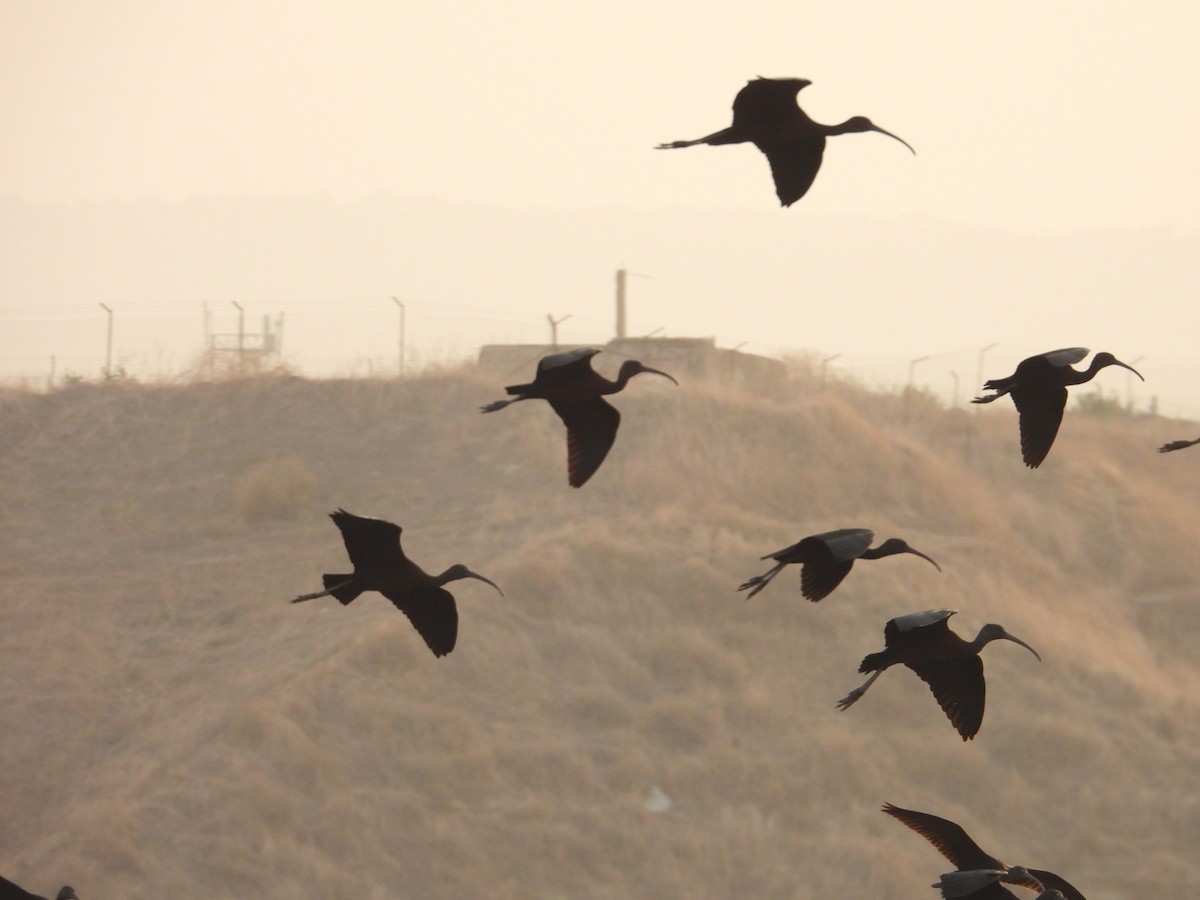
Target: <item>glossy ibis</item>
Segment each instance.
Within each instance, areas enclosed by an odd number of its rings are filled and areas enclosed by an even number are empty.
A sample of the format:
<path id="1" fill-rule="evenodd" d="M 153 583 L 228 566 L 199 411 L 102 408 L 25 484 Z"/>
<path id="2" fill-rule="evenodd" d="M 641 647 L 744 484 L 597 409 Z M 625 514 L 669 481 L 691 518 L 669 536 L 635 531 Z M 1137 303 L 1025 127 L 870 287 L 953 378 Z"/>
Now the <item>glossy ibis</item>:
<path id="1" fill-rule="evenodd" d="M 980 652 L 989 642 L 998 639 L 1010 640 L 1026 648 L 1040 660 L 1040 655 L 1031 647 L 996 624 L 985 624 L 973 641 L 967 642 L 948 628 L 948 620 L 958 610 L 938 609 L 915 613 L 892 619 L 885 626 L 885 650 L 866 655 L 859 668 L 859 673 L 871 673 L 869 680 L 838 702 L 838 708 L 845 710 L 858 700 L 884 671 L 892 665 L 903 663 L 927 683 L 940 706 L 964 741 L 973 739 L 980 728 L 984 712 L 986 689 Z"/>
<path id="2" fill-rule="evenodd" d="M 837 587 L 850 571 L 856 559 L 876 559 L 902 553 L 911 553 L 928 561 L 940 571 L 940 566 L 929 556 L 911 547 L 902 539 L 892 537 L 873 549 L 869 547 L 875 532 L 864 528 L 846 528 L 809 536 L 790 546 L 760 558 L 775 560 L 777 564 L 763 575 L 755 576 L 739 586 L 738 591 L 753 588 L 747 596 L 747 600 L 764 588 L 788 564 L 801 564 L 801 594 L 815 603 L 822 599 Z"/>
<path id="3" fill-rule="evenodd" d="M 1027 467 L 1037 468 L 1046 457 L 1057 435 L 1067 400 L 1067 386 L 1088 382 L 1103 368 L 1113 365 L 1122 366 L 1145 380 L 1133 367 L 1116 359 L 1111 353 L 1101 352 L 1096 354 L 1086 371 L 1075 370 L 1071 365 L 1083 359 L 1090 351 L 1086 348 L 1066 348 L 1032 356 L 1020 362 L 1012 376 L 986 381 L 983 389 L 996 391 L 992 395 L 973 398 L 972 403 L 989 403 L 1006 394 L 1010 394 L 1018 411 L 1022 456 Z"/>
<path id="4" fill-rule="evenodd" d="M 1040 891 L 1050 890 L 1050 898 L 1057 891 L 1070 900 L 1086 900 L 1083 894 L 1063 878 L 1050 871 L 1018 866 L 1009 866 L 982 850 L 959 825 L 951 821 L 931 814 L 909 810 L 885 802 L 882 811 L 894 817 L 928 840 L 960 871 L 988 870 L 1000 873 L 991 886 L 970 895 L 985 900 L 1015 899 L 1015 895 L 996 882 L 1003 882 Z M 966 896 L 961 894 L 947 896 Z"/>
<path id="5" fill-rule="evenodd" d="M 7 879 L 0 877 L 0 900 L 46 900 L 46 898 L 27 891 Z M 55 900 L 79 900 L 77 893 L 71 886 L 63 886 L 56 896 Z"/>
<path id="6" fill-rule="evenodd" d="M 346 606 L 365 591 L 378 591 L 404 613 L 435 655 L 441 657 L 454 650 L 457 635 L 458 615 L 454 597 L 442 586 L 454 580 L 473 578 L 487 583 L 504 595 L 494 582 L 460 564 L 455 564 L 439 575 L 429 575 L 406 557 L 400 543 L 401 527 L 385 520 L 354 515 L 340 508 L 329 516 L 340 530 L 354 570 L 352 574 L 326 574 L 322 576 L 325 590 L 296 597 L 292 602 L 296 603 L 330 595 Z"/>
<path id="7" fill-rule="evenodd" d="M 597 471 L 614 443 L 620 420 L 620 412 L 602 398 L 623 390 L 631 378 L 642 373 L 658 374 L 678 384 L 671 375 L 647 366 L 636 360 L 627 360 L 621 366 L 615 382 L 604 378 L 591 367 L 591 360 L 600 350 L 587 348 L 567 351 L 545 357 L 539 361 L 535 379 L 532 383 L 507 386 L 505 390 L 513 399 L 494 401 L 480 408 L 483 413 L 498 411 L 512 403 L 530 399 L 545 399 L 566 426 L 568 441 L 568 480 L 571 487 L 580 487 Z"/>
<path id="8" fill-rule="evenodd" d="M 812 184 L 820 167 L 827 137 L 845 134 L 873 131 L 889 136 L 903 144 L 915 154 L 915 150 L 898 136 L 875 125 L 867 117 L 856 116 L 836 125 L 824 125 L 811 120 L 799 107 L 796 100 L 799 91 L 812 83 L 804 78 L 758 78 L 750 81 L 737 94 L 733 103 L 733 122 L 728 128 L 694 140 L 682 140 L 658 145 L 655 149 L 675 149 L 701 144 L 716 145 L 751 142 L 768 158 L 779 201 L 784 206 L 789 206 L 804 196 Z"/>
<path id="9" fill-rule="evenodd" d="M 1158 448 L 1158 452 L 1162 453 L 1180 450 L 1200 443 L 1200 438 L 1193 440 L 1178 440 L 1169 442 Z"/>

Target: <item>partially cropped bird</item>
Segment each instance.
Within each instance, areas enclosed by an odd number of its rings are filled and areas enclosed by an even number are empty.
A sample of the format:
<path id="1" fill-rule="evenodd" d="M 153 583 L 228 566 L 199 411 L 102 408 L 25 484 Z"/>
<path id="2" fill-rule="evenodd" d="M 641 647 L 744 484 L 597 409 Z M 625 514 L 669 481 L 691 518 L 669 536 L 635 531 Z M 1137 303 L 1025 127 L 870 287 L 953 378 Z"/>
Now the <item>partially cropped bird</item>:
<path id="1" fill-rule="evenodd" d="M 1200 438 L 1192 440 L 1177 440 L 1166 443 L 1158 448 L 1158 452 L 1162 453 L 1180 450 L 1200 443 Z"/>
<path id="2" fill-rule="evenodd" d="M 940 889 L 944 900 L 957 900 L 957 898 L 975 898 L 975 900 L 985 900 L 991 898 L 1014 897 L 1012 893 L 999 886 L 998 882 L 1003 881 L 1021 867 L 1015 867 L 1011 870 L 987 869 L 960 871 L 943 874 L 940 880 L 930 886 Z M 1065 900 L 1064 894 L 1059 889 L 1046 889 L 1039 880 L 1030 876 L 1027 881 L 1013 882 L 1040 892 L 1034 900 Z"/>
<path id="3" fill-rule="evenodd" d="M 801 595 L 815 602 L 821 600 L 834 590 L 848 574 L 857 558 L 871 560 L 903 553 L 916 555 L 930 562 L 940 571 L 940 567 L 932 558 L 910 546 L 901 538 L 890 538 L 875 548 L 869 547 L 875 532 L 864 528 L 845 528 L 809 536 L 781 550 L 760 558 L 774 560 L 777 564 L 765 573 L 751 578 L 739 586 L 738 590 L 752 589 L 747 595 L 747 600 L 763 589 L 788 564 L 801 564 Z"/>
<path id="4" fill-rule="evenodd" d="M 788 207 L 804 196 L 812 184 L 821 165 L 827 137 L 850 133 L 877 132 L 899 141 L 915 154 L 915 150 L 898 136 L 877 126 L 865 117 L 856 116 L 834 126 L 814 122 L 797 105 L 797 93 L 812 82 L 798 78 L 769 78 L 757 77 L 741 89 L 734 99 L 732 124 L 726 128 L 695 140 L 679 140 L 658 145 L 655 149 L 675 149 L 702 144 L 715 145 L 751 142 L 768 158 L 779 201 Z"/>
<path id="5" fill-rule="evenodd" d="M 958 610 L 938 608 L 891 619 L 885 626 L 885 650 L 865 656 L 859 668 L 859 673 L 871 673 L 869 679 L 838 702 L 838 708 L 845 710 L 857 701 L 886 669 L 897 664 L 904 664 L 926 682 L 941 708 L 964 741 L 973 739 L 980 728 L 984 714 L 986 686 L 980 652 L 991 641 L 1002 638 L 1019 644 L 1041 659 L 1033 648 L 997 624 L 984 625 L 974 640 L 968 642 L 949 629 L 948 620 Z"/>
<path id="6" fill-rule="evenodd" d="M 897 819 L 932 843 L 937 850 L 961 872 L 980 870 L 997 871 L 1001 873 L 989 887 L 984 887 L 982 892 L 970 895 L 982 900 L 1016 900 L 1016 896 L 996 882 L 1002 882 L 1040 891 L 1057 890 L 1070 900 L 1087 900 L 1081 892 L 1060 876 L 1050 871 L 1020 866 L 1009 866 L 982 850 L 957 823 L 931 814 L 902 808 L 886 802 L 882 808 L 883 812 Z"/>
<path id="7" fill-rule="evenodd" d="M 406 557 L 400 545 L 401 527 L 385 520 L 354 515 L 341 508 L 329 515 L 341 532 L 354 572 L 347 574 L 326 574 L 322 576 L 325 590 L 299 596 L 291 601 L 296 603 L 331 595 L 345 606 L 365 591 L 379 591 L 404 613 L 435 655 L 441 657 L 454 650 L 457 636 L 458 615 L 454 597 L 442 586 L 451 581 L 467 578 L 483 581 L 504 594 L 494 582 L 460 564 L 455 564 L 439 575 L 429 575 Z"/>
<path id="8" fill-rule="evenodd" d="M 621 365 L 616 381 L 605 379 L 591 367 L 591 360 L 600 350 L 587 348 L 566 351 L 540 359 L 534 382 L 507 386 L 505 390 L 513 398 L 493 402 L 481 407 L 481 412 L 487 413 L 499 410 L 512 403 L 530 399 L 546 399 L 567 428 L 568 452 L 568 480 L 571 487 L 581 487 L 598 469 L 614 443 L 621 417 L 617 409 L 604 400 L 604 396 L 622 391 L 631 378 L 642 373 L 657 374 L 679 384 L 671 375 L 635 360 L 627 360 Z"/>
<path id="9" fill-rule="evenodd" d="M 0 900 L 47 900 L 43 896 L 34 894 L 0 876 Z M 55 900 L 80 900 L 74 888 L 70 886 L 63 886 L 56 896 Z"/>
<path id="10" fill-rule="evenodd" d="M 1086 348 L 1065 348 L 1032 356 L 1019 363 L 1014 373 L 1008 377 L 990 380 L 984 384 L 984 389 L 996 391 L 992 395 L 976 397 L 971 401 L 978 404 L 989 403 L 1009 393 L 1018 411 L 1022 457 L 1027 467 L 1038 468 L 1051 448 L 1061 423 L 1067 399 L 1067 387 L 1090 381 L 1103 368 L 1114 365 L 1124 367 L 1144 380 L 1137 370 L 1106 352 L 1097 353 L 1086 371 L 1075 370 L 1071 365 L 1083 359 L 1090 351 Z"/>

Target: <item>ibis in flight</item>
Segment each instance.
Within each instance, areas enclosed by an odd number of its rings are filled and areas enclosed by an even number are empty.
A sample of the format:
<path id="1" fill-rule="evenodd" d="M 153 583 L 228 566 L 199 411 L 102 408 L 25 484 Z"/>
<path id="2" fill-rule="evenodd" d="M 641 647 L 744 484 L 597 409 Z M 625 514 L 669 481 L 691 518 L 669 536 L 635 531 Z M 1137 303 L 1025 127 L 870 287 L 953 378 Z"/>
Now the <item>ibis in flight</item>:
<path id="1" fill-rule="evenodd" d="M 801 564 L 801 594 L 815 603 L 833 591 L 849 573 L 856 559 L 875 559 L 907 552 L 927 560 L 940 571 L 940 567 L 932 558 L 908 545 L 902 538 L 890 538 L 875 548 L 869 547 L 875 532 L 864 528 L 845 528 L 809 536 L 781 550 L 760 558 L 774 560 L 777 564 L 764 574 L 748 579 L 737 590 L 753 589 L 746 595 L 748 599 L 764 588 L 787 564 Z"/>
<path id="2" fill-rule="evenodd" d="M 1019 644 L 1041 659 L 1033 648 L 997 624 L 985 624 L 973 641 L 967 642 L 948 628 L 948 620 L 958 610 L 938 609 L 914 613 L 892 619 L 884 626 L 885 650 L 865 656 L 859 668 L 860 673 L 871 673 L 869 679 L 838 702 L 838 708 L 845 710 L 855 703 L 887 668 L 902 662 L 927 683 L 939 705 L 964 741 L 973 739 L 980 728 L 984 712 L 986 688 L 980 652 L 992 640 L 1005 639 Z"/>
<path id="3" fill-rule="evenodd" d="M 579 488 L 597 471 L 614 443 L 620 422 L 620 412 L 603 398 L 623 390 L 631 378 L 642 373 L 657 374 L 679 384 L 671 375 L 635 360 L 626 360 L 621 366 L 615 382 L 604 378 L 591 367 L 591 360 L 600 350 L 588 348 L 571 350 L 544 357 L 539 361 L 535 379 L 532 383 L 507 386 L 505 390 L 513 398 L 493 402 L 481 407 L 481 412 L 488 413 L 502 409 L 512 403 L 532 399 L 545 399 L 567 428 L 569 486 Z"/>
<path id="4" fill-rule="evenodd" d="M 25 890 L 7 879 L 0 877 L 0 900 L 46 900 L 46 898 Z M 56 896 L 55 900 L 79 900 L 76 890 L 70 886 L 63 886 Z"/>
<path id="5" fill-rule="evenodd" d="M 798 78 L 769 78 L 757 77 L 741 89 L 734 99 L 732 124 L 726 128 L 695 140 L 680 140 L 658 145 L 655 149 L 670 149 L 688 147 L 700 144 L 716 145 L 752 142 L 768 159 L 778 198 L 783 206 L 789 206 L 804 196 L 814 181 L 821 164 L 827 137 L 851 133 L 878 132 L 899 141 L 915 154 L 915 150 L 898 136 L 879 127 L 863 116 L 856 116 L 834 126 L 814 122 L 797 105 L 797 93 L 812 82 Z"/>
<path id="6" fill-rule="evenodd" d="M 378 591 L 404 613 L 435 655 L 441 657 L 455 649 L 458 628 L 458 615 L 454 597 L 442 586 L 452 581 L 471 578 L 485 582 L 504 595 L 494 582 L 458 563 L 436 576 L 428 574 L 407 558 L 400 544 L 401 527 L 385 520 L 360 516 L 339 509 L 329 515 L 340 530 L 354 571 L 348 574 L 326 574 L 322 576 L 325 590 L 296 597 L 292 602 L 296 603 L 331 595 L 344 605 L 348 605 L 364 591 Z"/>
<path id="7" fill-rule="evenodd" d="M 1022 360 L 1011 376 L 986 381 L 984 390 L 993 390 L 994 394 L 973 398 L 972 403 L 989 403 L 1009 393 L 1018 411 L 1022 457 L 1028 467 L 1037 468 L 1046 457 L 1054 441 L 1061 423 L 1067 399 L 1067 387 L 1088 382 L 1103 368 L 1113 365 L 1124 367 L 1145 381 L 1137 370 L 1106 352 L 1097 353 L 1088 368 L 1083 371 L 1072 368 L 1071 364 L 1081 361 L 1090 351 L 1086 348 L 1067 348 L 1047 352 Z"/>
<path id="8" fill-rule="evenodd" d="M 982 850 L 959 825 L 949 820 L 927 813 L 909 810 L 885 803 L 881 810 L 900 821 L 932 843 L 961 873 L 972 872 L 1000 873 L 993 879 L 979 876 L 979 886 L 975 893 L 966 892 L 957 894 L 945 893 L 947 897 L 970 896 L 985 900 L 1016 899 L 1016 895 L 1001 886 L 998 881 L 1043 892 L 1039 897 L 1056 897 L 1056 891 L 1069 900 L 1086 900 L 1083 894 L 1067 881 L 1053 872 L 1019 866 L 1009 866 Z M 952 884 L 957 881 L 964 887 L 971 882 L 970 878 L 952 879 Z"/>
<path id="9" fill-rule="evenodd" d="M 1200 443 L 1200 438 L 1193 440 L 1176 440 L 1167 443 L 1158 448 L 1158 452 L 1162 453 L 1180 450 Z"/>

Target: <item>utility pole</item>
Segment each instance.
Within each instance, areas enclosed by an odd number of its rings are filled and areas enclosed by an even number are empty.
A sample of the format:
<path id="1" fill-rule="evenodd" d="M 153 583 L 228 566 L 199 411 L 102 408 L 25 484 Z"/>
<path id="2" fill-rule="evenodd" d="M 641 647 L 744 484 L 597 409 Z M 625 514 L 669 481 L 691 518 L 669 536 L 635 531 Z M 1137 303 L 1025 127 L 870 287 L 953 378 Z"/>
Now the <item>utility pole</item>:
<path id="1" fill-rule="evenodd" d="M 558 346 L 557 330 L 557 326 L 571 317 L 570 313 L 556 320 L 552 317 L 551 313 L 546 316 L 551 328 L 551 345 L 553 349 L 557 350 Z"/>
<path id="2" fill-rule="evenodd" d="M 1131 413 L 1133 409 L 1132 398 L 1132 372 L 1126 371 L 1126 412 Z M 1129 365 L 1134 367 L 1144 359 L 1144 356 L 1139 356 L 1132 361 Z"/>
<path id="3" fill-rule="evenodd" d="M 232 303 L 239 312 L 238 329 L 238 363 L 239 373 L 244 373 L 244 309 L 237 301 L 231 301 Z"/>
<path id="4" fill-rule="evenodd" d="M 393 295 L 392 300 L 399 310 L 398 360 L 398 373 L 399 377 L 403 378 L 405 373 L 405 327 L 406 311 L 405 304 L 398 298 Z"/>
<path id="5" fill-rule="evenodd" d="M 111 366 L 113 331 L 113 310 L 104 303 L 98 304 L 106 311 L 107 315 L 106 361 L 104 371 L 104 377 L 107 378 L 111 376 L 112 371 Z"/>

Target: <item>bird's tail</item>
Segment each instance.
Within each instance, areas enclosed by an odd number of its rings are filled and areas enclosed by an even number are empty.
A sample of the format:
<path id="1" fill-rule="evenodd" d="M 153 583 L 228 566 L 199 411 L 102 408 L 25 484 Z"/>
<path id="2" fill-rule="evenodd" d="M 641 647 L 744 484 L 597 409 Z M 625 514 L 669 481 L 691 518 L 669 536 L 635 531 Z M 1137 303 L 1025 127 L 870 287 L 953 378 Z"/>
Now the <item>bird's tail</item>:
<path id="1" fill-rule="evenodd" d="M 322 575 L 324 588 L 343 605 L 347 605 L 355 599 L 362 593 L 362 589 L 355 583 L 351 574 L 326 574 Z"/>

